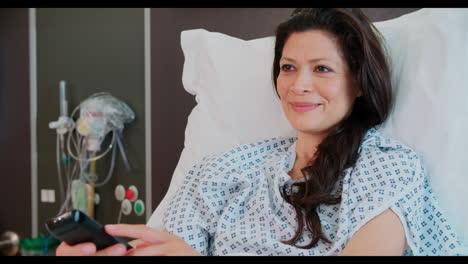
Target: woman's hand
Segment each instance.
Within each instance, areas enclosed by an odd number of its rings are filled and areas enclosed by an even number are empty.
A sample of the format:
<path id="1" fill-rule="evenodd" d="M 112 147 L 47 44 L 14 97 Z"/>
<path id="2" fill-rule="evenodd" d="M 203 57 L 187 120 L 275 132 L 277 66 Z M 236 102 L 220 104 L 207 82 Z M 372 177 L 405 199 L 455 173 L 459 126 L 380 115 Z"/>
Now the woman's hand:
<path id="1" fill-rule="evenodd" d="M 97 251 L 95 244 L 90 242 L 82 243 L 77 244 L 72 246 L 69 245 L 64 242 L 62 242 L 59 246 L 56 251 L 56 256 L 122 256 L 127 253 L 126 246 L 119 243 L 101 250 Z"/>
<path id="2" fill-rule="evenodd" d="M 128 237 L 138 239 L 138 243 L 136 243 L 136 248 L 127 251 L 126 255 L 129 256 L 202 256 L 199 252 L 194 249 L 183 240 L 177 236 L 173 235 L 165 230 L 161 231 L 151 228 L 145 225 L 115 224 L 117 225 L 105 225 L 105 231 L 109 234 L 113 236 Z M 118 249 L 111 249 L 117 251 Z"/>
<path id="3" fill-rule="evenodd" d="M 138 256 L 201 256 L 201 254 L 191 247 L 182 239 L 165 231 L 159 231 L 144 225 L 116 224 L 118 225 L 105 225 L 105 232 L 113 236 L 128 237 L 137 239 L 128 243 L 135 248 L 127 251 L 125 245 L 119 243 L 104 249 L 97 251 L 95 244 L 90 242 L 78 244 L 71 246 L 62 241 L 56 251 L 57 256 Z"/>

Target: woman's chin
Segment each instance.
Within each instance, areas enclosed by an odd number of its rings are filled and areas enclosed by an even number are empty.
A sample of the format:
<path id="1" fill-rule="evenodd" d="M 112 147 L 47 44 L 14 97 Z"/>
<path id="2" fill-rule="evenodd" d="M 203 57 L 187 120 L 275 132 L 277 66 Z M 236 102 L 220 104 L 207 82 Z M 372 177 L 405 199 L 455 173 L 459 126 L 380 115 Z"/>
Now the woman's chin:
<path id="1" fill-rule="evenodd" d="M 326 130 L 320 127 L 313 127 L 307 126 L 309 127 L 303 127 L 297 126 L 295 127 L 293 126 L 295 130 L 299 133 L 305 134 L 309 134 L 313 135 L 320 134 L 324 133 Z"/>

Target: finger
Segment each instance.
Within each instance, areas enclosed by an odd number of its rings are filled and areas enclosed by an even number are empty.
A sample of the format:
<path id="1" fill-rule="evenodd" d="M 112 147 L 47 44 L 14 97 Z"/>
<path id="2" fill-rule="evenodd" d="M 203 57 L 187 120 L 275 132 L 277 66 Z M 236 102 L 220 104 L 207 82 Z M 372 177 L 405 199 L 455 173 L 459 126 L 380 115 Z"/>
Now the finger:
<path id="1" fill-rule="evenodd" d="M 109 234 L 115 236 L 127 237 L 132 238 L 140 239 L 146 242 L 155 243 L 159 243 L 167 241 L 170 237 L 170 234 L 167 232 L 160 231 L 149 227 L 145 225 L 139 225 L 119 224 L 114 225 L 105 225 L 105 231 Z"/>
<path id="2" fill-rule="evenodd" d="M 145 247 L 150 245 L 154 245 L 152 243 L 144 242 L 142 243 L 141 243 L 135 246 L 134 248 L 140 248 Z"/>
<path id="3" fill-rule="evenodd" d="M 93 255 L 96 251 L 96 246 L 92 243 L 91 242 L 81 243 L 71 246 L 64 242 L 62 242 L 56 250 L 56 255 L 59 256 L 88 256 Z"/>
<path id="4" fill-rule="evenodd" d="M 149 246 L 154 245 L 154 244 L 146 242 L 144 242 L 142 243 L 137 245 L 135 248 L 141 248 Z"/>
<path id="5" fill-rule="evenodd" d="M 127 252 L 126 246 L 120 243 L 118 243 L 116 244 L 111 246 L 104 249 L 100 250 L 96 252 L 95 256 L 122 256 L 126 254 Z"/>
<path id="6" fill-rule="evenodd" d="M 135 248 L 136 247 L 141 244 L 145 242 L 139 239 L 137 239 L 135 240 L 129 241 L 128 244 Z"/>
<path id="7" fill-rule="evenodd" d="M 169 253 L 167 249 L 164 244 L 155 244 L 151 245 L 148 245 L 140 248 L 140 247 L 133 249 L 128 251 L 126 255 L 129 256 L 165 256 Z"/>

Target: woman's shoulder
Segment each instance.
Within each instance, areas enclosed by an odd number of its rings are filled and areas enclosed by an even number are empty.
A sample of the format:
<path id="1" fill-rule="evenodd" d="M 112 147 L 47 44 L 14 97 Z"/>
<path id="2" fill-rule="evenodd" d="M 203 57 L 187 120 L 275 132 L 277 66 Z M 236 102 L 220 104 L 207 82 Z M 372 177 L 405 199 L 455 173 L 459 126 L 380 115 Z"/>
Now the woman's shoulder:
<path id="1" fill-rule="evenodd" d="M 389 185 L 395 187 L 405 188 L 414 182 L 424 177 L 424 169 L 419 154 L 410 147 L 398 140 L 387 137 L 375 128 L 371 128 L 366 134 L 359 149 L 359 155 L 356 163 L 353 169 L 353 176 L 348 180 L 352 182 L 358 182 L 367 184 L 373 182 L 373 186 L 381 186 Z"/>
<path id="2" fill-rule="evenodd" d="M 371 128 L 364 137 L 359 150 L 359 159 L 363 161 L 372 161 L 376 162 L 384 160 L 394 160 L 394 162 L 401 161 L 420 161 L 420 157 L 418 153 L 409 146 L 396 139 L 391 138 L 384 135 L 378 130 L 375 128 Z"/>
<path id="3" fill-rule="evenodd" d="M 396 139 L 391 138 L 382 134 L 379 130 L 375 128 L 370 128 L 364 137 L 360 147 L 360 153 L 367 152 L 377 152 L 389 155 L 398 153 L 405 157 L 409 157 L 419 159 L 419 154 L 409 146 Z"/>

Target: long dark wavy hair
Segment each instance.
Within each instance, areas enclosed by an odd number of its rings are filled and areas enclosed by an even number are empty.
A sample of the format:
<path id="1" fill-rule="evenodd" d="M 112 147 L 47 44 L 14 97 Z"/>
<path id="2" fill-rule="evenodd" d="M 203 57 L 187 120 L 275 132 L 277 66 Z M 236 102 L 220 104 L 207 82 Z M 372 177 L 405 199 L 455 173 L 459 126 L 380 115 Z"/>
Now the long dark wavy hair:
<path id="1" fill-rule="evenodd" d="M 284 185 L 281 191 L 283 198 L 292 205 L 296 212 L 298 224 L 295 235 L 284 243 L 308 249 L 314 246 L 321 240 L 327 243 L 332 243 L 323 233 L 317 209 L 320 204 L 333 205 L 341 202 L 341 191 L 336 192 L 336 184 L 345 171 L 356 163 L 359 154 L 358 150 L 367 131 L 371 128 L 384 122 L 390 111 L 392 102 L 392 93 L 391 80 L 389 68 L 382 43 L 383 37 L 361 10 L 357 9 L 337 8 L 302 8 L 294 10 L 289 19 L 278 25 L 275 32 L 276 38 L 273 68 L 273 81 L 278 98 L 277 79 L 280 72 L 280 62 L 284 45 L 292 33 L 320 30 L 330 33 L 337 38 L 341 53 L 349 67 L 354 83 L 361 92 L 361 96 L 354 101 L 350 115 L 333 127 L 325 139 L 319 144 L 311 165 L 301 169 L 305 181 L 295 182 L 291 185 Z M 312 241 L 303 247 L 296 244 L 307 228 L 312 234 Z"/>

